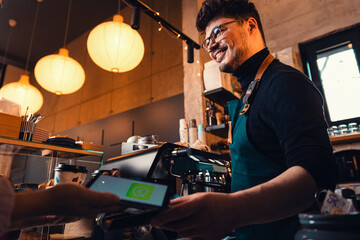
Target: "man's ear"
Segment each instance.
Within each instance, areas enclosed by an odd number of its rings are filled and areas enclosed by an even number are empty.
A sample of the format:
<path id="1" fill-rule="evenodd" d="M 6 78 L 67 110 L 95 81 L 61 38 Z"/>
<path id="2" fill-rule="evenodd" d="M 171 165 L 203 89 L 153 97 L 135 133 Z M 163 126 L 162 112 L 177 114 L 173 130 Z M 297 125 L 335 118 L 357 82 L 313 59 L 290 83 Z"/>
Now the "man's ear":
<path id="1" fill-rule="evenodd" d="M 249 29 L 249 31 L 252 32 L 258 28 L 258 25 L 256 19 L 255 19 L 251 17 L 248 19 Z"/>

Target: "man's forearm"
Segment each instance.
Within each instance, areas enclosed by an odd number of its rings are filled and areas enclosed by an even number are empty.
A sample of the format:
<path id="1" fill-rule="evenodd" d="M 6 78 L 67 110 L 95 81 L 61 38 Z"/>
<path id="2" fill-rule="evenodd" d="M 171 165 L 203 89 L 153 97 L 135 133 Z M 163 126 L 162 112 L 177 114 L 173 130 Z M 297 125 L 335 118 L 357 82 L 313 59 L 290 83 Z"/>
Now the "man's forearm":
<path id="1" fill-rule="evenodd" d="M 234 211 L 233 220 L 238 223 L 238 226 L 253 224 L 257 224 L 269 222 L 285 218 L 296 214 L 311 206 L 314 200 L 314 196 L 317 187 L 315 182 L 310 174 L 306 170 L 298 166 L 290 168 L 279 176 L 263 184 L 241 191 L 236 192 L 231 194 L 232 202 Z"/>

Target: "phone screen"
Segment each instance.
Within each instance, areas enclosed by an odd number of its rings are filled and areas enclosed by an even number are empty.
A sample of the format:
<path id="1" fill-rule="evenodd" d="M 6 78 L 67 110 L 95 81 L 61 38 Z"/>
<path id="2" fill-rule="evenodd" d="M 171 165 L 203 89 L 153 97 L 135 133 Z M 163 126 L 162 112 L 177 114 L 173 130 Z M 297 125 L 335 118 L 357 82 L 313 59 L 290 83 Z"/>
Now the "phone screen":
<path id="1" fill-rule="evenodd" d="M 140 181 L 122 178 L 104 175 L 100 175 L 91 185 L 89 188 L 96 191 L 105 192 L 110 192 L 115 194 L 119 196 L 123 200 L 143 204 L 159 207 L 163 206 L 167 191 L 168 186 L 159 184 Z"/>

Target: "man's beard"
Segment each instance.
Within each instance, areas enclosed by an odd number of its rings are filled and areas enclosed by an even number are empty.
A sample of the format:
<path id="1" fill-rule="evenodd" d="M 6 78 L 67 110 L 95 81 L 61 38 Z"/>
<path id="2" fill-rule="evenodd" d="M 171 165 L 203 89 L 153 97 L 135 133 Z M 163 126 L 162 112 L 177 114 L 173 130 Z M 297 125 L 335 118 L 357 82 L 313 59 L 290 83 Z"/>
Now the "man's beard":
<path id="1" fill-rule="evenodd" d="M 247 60 L 245 59 L 248 54 L 249 50 L 247 45 L 243 44 L 242 45 L 242 46 L 236 50 L 236 53 L 232 61 L 225 64 L 221 64 L 219 65 L 219 69 L 221 72 L 228 73 L 233 73 Z"/>
<path id="2" fill-rule="evenodd" d="M 233 69 L 231 65 L 228 63 L 229 64 L 220 65 L 219 68 L 221 72 L 228 73 L 233 73 Z"/>

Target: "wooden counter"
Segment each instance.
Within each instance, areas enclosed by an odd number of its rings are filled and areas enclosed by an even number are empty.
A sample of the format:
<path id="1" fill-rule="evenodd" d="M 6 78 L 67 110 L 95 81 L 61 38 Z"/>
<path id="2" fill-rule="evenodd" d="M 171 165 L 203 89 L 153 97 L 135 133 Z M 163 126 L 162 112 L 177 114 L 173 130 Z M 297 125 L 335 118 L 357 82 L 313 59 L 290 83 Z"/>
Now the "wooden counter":
<path id="1" fill-rule="evenodd" d="M 355 133 L 357 134 L 352 134 L 342 135 L 340 136 L 330 137 L 330 140 L 333 145 L 347 143 L 360 142 L 360 133 Z"/>
<path id="2" fill-rule="evenodd" d="M 332 137 L 330 137 L 330 140 L 335 152 L 343 150 L 358 149 L 360 149 L 360 133 L 353 133 L 355 134 L 350 134 Z"/>

